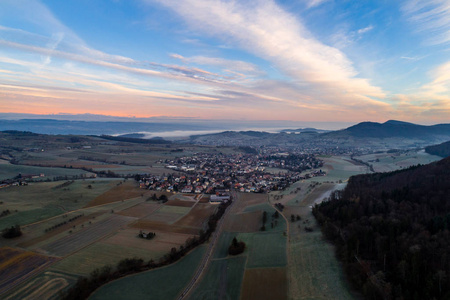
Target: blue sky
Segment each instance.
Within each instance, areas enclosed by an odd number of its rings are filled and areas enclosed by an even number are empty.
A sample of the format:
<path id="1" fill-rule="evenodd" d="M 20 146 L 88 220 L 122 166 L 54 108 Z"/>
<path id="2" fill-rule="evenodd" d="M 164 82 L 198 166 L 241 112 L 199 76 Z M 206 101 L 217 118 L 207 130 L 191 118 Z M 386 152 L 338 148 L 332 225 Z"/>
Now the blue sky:
<path id="1" fill-rule="evenodd" d="M 62 114 L 99 114 L 115 116 L 154 117 L 184 117 L 204 119 L 255 120 L 273 120 L 335 122 L 381 121 L 396 119 L 426 124 L 450 122 L 450 0 L 358 1 L 306 0 L 287 1 L 139 0 L 79 0 L 75 1 L 1 0 L 0 5 L 0 113 Z"/>

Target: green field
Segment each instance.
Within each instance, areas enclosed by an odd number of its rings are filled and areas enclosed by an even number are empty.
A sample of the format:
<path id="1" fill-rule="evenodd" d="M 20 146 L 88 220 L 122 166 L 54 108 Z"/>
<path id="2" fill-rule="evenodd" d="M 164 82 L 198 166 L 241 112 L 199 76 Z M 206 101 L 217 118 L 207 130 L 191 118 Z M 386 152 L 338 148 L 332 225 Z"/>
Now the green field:
<path id="1" fill-rule="evenodd" d="M 280 232 L 276 232 L 270 233 L 263 232 L 259 233 L 239 233 L 237 239 L 246 243 L 246 249 L 244 253 L 248 255 L 248 260 L 246 268 L 256 268 L 279 267 L 283 267 L 287 265 L 286 246 L 286 237 Z"/>
<path id="2" fill-rule="evenodd" d="M 156 252 L 143 249 L 127 247 L 128 246 L 112 245 L 98 242 L 71 255 L 65 258 L 52 266 L 51 269 L 70 273 L 75 272 L 81 275 L 88 275 L 97 268 L 100 268 L 107 265 L 116 266 L 119 261 L 126 258 L 131 258 L 135 257 L 144 259 L 146 261 L 152 259 L 156 260 L 166 253 Z"/>
<path id="3" fill-rule="evenodd" d="M 0 173 L 0 180 L 11 179 L 19 175 L 19 173 L 23 175 L 38 175 L 42 173 L 46 176 L 35 179 L 36 181 L 45 180 L 48 178 L 52 179 L 57 176 L 69 176 L 84 175 L 88 176 L 93 173 L 91 173 L 83 170 L 66 168 L 60 168 L 40 167 L 20 165 L 6 164 L 1 164 Z"/>
<path id="4" fill-rule="evenodd" d="M 90 179 L 88 180 L 77 180 L 70 184 L 64 187 L 57 187 L 68 181 L 30 183 L 28 186 L 18 186 L 5 188 L 0 191 L 0 197 L 4 203 L 0 205 L 0 210 L 4 210 L 8 209 L 12 212 L 10 215 L 0 218 L 0 229 L 18 224 L 22 226 L 28 224 L 42 220 L 70 211 L 78 209 L 84 206 L 96 197 L 110 189 L 115 185 L 118 180 L 108 180 Z M 91 188 L 87 188 L 90 184 Z"/>
<path id="5" fill-rule="evenodd" d="M 334 255 L 334 249 L 332 245 L 323 240 L 319 227 L 314 232 L 308 233 L 304 233 L 301 238 L 290 242 L 290 277 L 291 279 L 290 292 L 292 299 L 355 299 L 350 291 L 350 287 L 346 280 L 341 266 Z"/>
<path id="6" fill-rule="evenodd" d="M 197 300 L 239 299 L 241 291 L 242 283 L 246 261 L 245 255 L 231 258 L 212 261 L 207 271 L 202 278 L 203 278 L 191 295 L 188 299 Z"/>
<path id="7" fill-rule="evenodd" d="M 21 226 L 32 223 L 42 220 L 64 213 L 62 209 L 56 206 L 49 205 L 45 207 L 38 209 L 31 209 L 33 210 L 15 212 L 5 217 L 0 218 L 0 230 L 4 229 L 4 228 L 13 226 L 17 225 L 21 225 Z"/>
<path id="8" fill-rule="evenodd" d="M 233 238 L 238 236 L 238 233 L 228 232 L 222 232 L 222 233 L 219 239 L 217 240 L 215 248 L 213 257 L 216 258 L 226 258 L 228 255 L 228 249 L 232 242 Z"/>
<path id="9" fill-rule="evenodd" d="M 202 258 L 205 251 L 206 246 L 200 246 L 193 251 L 181 260 L 174 264 L 165 267 L 142 273 L 126 277 L 112 282 L 98 289 L 89 299 L 93 300 L 108 299 L 106 300 L 137 299 L 175 299 L 176 297 L 190 281 Z"/>

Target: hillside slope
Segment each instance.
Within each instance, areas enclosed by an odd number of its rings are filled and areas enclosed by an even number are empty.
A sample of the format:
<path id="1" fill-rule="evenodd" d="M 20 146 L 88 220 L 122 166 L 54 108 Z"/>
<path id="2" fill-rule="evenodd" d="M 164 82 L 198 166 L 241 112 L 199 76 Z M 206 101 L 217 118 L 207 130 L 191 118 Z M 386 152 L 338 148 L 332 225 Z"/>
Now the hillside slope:
<path id="1" fill-rule="evenodd" d="M 389 173 L 377 173 L 351 177 L 345 190 L 332 195 L 331 200 L 314 208 L 314 214 L 323 227 L 324 234 L 336 244 L 338 256 L 343 262 L 350 279 L 358 287 L 371 299 L 450 299 L 450 257 L 450 157 L 440 161 L 427 165 Z"/>

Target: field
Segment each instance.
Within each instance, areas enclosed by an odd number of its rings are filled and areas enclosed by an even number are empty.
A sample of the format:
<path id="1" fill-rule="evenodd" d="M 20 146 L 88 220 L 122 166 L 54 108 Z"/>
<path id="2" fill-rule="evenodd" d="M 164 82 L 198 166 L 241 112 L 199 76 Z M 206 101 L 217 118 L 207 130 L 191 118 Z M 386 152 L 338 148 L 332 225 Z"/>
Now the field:
<path id="1" fill-rule="evenodd" d="M 86 205 L 86 207 L 96 206 L 118 201 L 134 198 L 146 193 L 147 191 L 140 189 L 139 188 L 136 182 L 130 180 L 130 181 L 119 182 L 118 184 L 109 190 L 98 196 Z"/>
<path id="2" fill-rule="evenodd" d="M 274 299 L 287 299 L 288 291 L 286 272 L 286 268 L 265 268 L 263 269 L 258 268 L 254 269 L 247 269 L 245 272 L 242 289 L 241 299 L 259 299 L 263 300 L 265 299 L 269 300 Z"/>
<path id="3" fill-rule="evenodd" d="M 356 163 L 349 158 L 351 157 L 341 156 L 334 156 L 330 157 L 320 157 L 320 159 L 324 161 L 324 166 L 320 168 L 322 170 L 326 172 L 326 176 L 313 177 L 307 181 L 328 182 L 334 182 L 345 181 L 351 176 L 359 174 L 369 173 L 370 172 L 367 166 Z"/>
<path id="4" fill-rule="evenodd" d="M 160 251 L 160 252 L 148 250 L 131 246 L 121 245 L 115 245 L 104 242 L 99 242 L 83 249 L 75 254 L 71 255 L 55 264 L 50 269 L 52 270 L 65 272 L 87 276 L 94 270 L 107 265 L 116 266 L 119 261 L 123 259 L 137 257 L 142 258 L 146 261 L 153 259 L 155 260 L 167 252 Z M 144 240 L 142 241 L 151 243 L 151 241 Z M 134 238 L 138 239 L 135 234 Z"/>
<path id="5" fill-rule="evenodd" d="M 311 211 L 310 206 L 320 201 L 335 188 L 340 188 L 346 184 L 339 184 L 323 183 L 317 185 L 309 192 L 305 195 L 296 197 L 288 203 L 283 212 L 289 219 L 291 214 L 301 216 L 301 221 L 289 222 L 289 262 L 288 267 L 289 299 L 355 299 L 347 282 L 342 269 L 334 254 L 334 250 L 333 246 L 325 241 L 320 230 Z M 305 227 L 312 228 L 312 232 L 305 231 Z"/>
<path id="6" fill-rule="evenodd" d="M 197 203 L 189 212 L 189 213 L 174 223 L 174 225 L 199 229 L 202 229 L 204 223 L 208 220 L 209 216 L 213 214 L 217 207 L 208 203 L 202 204 L 204 203 Z"/>
<path id="7" fill-rule="evenodd" d="M 47 265 L 56 261 L 56 258 L 51 258 L 31 252 L 8 247 L 2 247 L 0 250 L 0 293 L 12 287 L 19 282 L 30 276 L 38 270 L 43 268 Z"/>
<path id="8" fill-rule="evenodd" d="M 191 293 L 188 299 L 197 300 L 202 300 L 239 299 L 246 260 L 246 256 L 240 256 L 236 257 L 212 261 L 197 288 Z"/>
<path id="9" fill-rule="evenodd" d="M 419 151 L 405 151 L 393 153 L 386 153 L 386 152 L 367 155 L 356 157 L 356 158 L 366 162 L 373 165 L 374 170 L 377 172 L 384 172 L 393 171 L 404 168 L 419 164 L 427 164 L 442 159 L 442 157 L 437 156 L 428 154 L 423 150 Z"/>
<path id="10" fill-rule="evenodd" d="M 59 292 L 67 288 L 72 284 L 76 282 L 77 278 L 74 276 L 59 272 L 51 271 L 47 271 L 35 277 L 31 280 L 25 284 L 20 285 L 19 287 L 10 293 L 5 295 L 3 299 L 8 300 L 25 300 L 44 299 L 55 300 L 59 298 Z"/>
<path id="11" fill-rule="evenodd" d="M 53 242 L 51 242 L 39 248 L 38 250 L 44 253 L 63 257 L 91 244 L 124 226 L 133 220 L 133 218 L 115 215 L 104 220 L 94 223 L 89 227 L 75 233 L 68 235 Z"/>
<path id="12" fill-rule="evenodd" d="M 126 209 L 118 212 L 116 213 L 125 216 L 133 217 L 138 218 L 142 218 L 151 214 L 157 210 L 160 206 L 159 204 L 153 203 L 141 203 Z"/>
<path id="13" fill-rule="evenodd" d="M 231 232 L 255 232 L 259 231 L 262 225 L 262 211 L 253 211 L 253 212 L 234 214 L 225 224 L 224 230 Z"/>
<path id="14" fill-rule="evenodd" d="M 2 163 L 0 170 L 0 180 L 8 179 L 12 179 L 20 174 L 25 175 L 38 175 L 42 173 L 44 174 L 44 177 L 40 177 L 35 180 L 39 181 L 43 181 L 49 179 L 53 179 L 53 177 L 66 176 L 84 176 L 89 177 L 93 175 L 92 173 L 83 170 L 66 168 L 59 168 L 41 167 L 33 166 L 15 165 L 7 163 Z"/>
<path id="15" fill-rule="evenodd" d="M 95 293 L 91 295 L 90 300 L 98 300 L 105 299 L 109 300 L 120 299 L 175 299 L 180 292 L 188 283 L 191 279 L 202 257 L 205 250 L 205 246 L 200 246 L 176 263 L 162 268 L 126 277 L 112 282 L 98 289 Z"/>
<path id="16" fill-rule="evenodd" d="M 238 233 L 237 239 L 245 242 L 247 247 L 244 253 L 248 254 L 248 260 L 246 268 L 258 268 L 279 267 L 283 267 L 287 265 L 286 248 L 286 237 L 281 232 L 267 233 L 262 232 L 260 233 Z"/>

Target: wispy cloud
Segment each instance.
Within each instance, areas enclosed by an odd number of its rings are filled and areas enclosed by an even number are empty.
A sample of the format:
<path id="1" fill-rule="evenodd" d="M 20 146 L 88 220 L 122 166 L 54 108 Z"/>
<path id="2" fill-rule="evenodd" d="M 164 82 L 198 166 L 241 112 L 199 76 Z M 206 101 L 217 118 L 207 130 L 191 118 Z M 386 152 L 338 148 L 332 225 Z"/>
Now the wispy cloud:
<path id="1" fill-rule="evenodd" d="M 273 1 L 230 2 L 197 0 L 176 1 L 156 0 L 161 4 L 169 8 L 181 16 L 195 30 L 233 41 L 238 46 L 253 54 L 265 59 L 274 64 L 281 70 L 295 81 L 302 85 L 308 84 L 313 88 L 328 88 L 348 94 L 358 94 L 365 97 L 373 97 L 380 98 L 384 97 L 384 92 L 378 87 L 371 85 L 367 79 L 357 77 L 358 72 L 344 53 L 337 49 L 326 45 L 315 39 L 312 35 L 298 19 L 284 10 Z M 147 0 L 153 4 L 153 0 Z"/>
<path id="2" fill-rule="evenodd" d="M 433 45 L 440 44 L 448 44 L 450 41 L 450 0 L 431 0 L 425 1 L 407 0 L 403 6 L 403 11 L 416 26 L 416 31 L 423 31 L 431 33 L 426 39 L 426 42 Z"/>
<path id="3" fill-rule="evenodd" d="M 308 0 L 307 3 L 307 7 L 310 8 L 318 6 L 325 2 L 326 2 L 331 0 Z"/>

